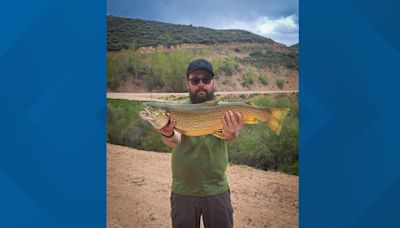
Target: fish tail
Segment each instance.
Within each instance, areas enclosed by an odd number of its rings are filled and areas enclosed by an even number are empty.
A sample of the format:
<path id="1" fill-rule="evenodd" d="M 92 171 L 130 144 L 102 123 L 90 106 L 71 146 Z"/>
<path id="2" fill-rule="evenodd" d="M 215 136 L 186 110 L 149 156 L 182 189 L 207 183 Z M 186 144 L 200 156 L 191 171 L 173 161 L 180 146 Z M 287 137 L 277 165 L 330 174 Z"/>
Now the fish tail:
<path id="1" fill-rule="evenodd" d="M 288 108 L 272 108 L 270 109 L 271 117 L 266 123 L 266 124 L 268 127 L 269 128 L 278 135 L 279 135 L 282 128 L 282 123 L 287 114 L 289 110 Z"/>

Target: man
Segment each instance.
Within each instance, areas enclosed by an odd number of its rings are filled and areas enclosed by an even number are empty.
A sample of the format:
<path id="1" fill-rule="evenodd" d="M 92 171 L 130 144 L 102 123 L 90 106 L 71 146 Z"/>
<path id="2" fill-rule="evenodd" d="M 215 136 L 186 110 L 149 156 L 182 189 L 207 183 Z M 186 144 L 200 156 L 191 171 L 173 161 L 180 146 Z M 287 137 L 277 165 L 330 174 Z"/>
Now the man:
<path id="1" fill-rule="evenodd" d="M 171 120 L 169 124 L 157 132 L 161 133 L 164 143 L 169 146 L 174 148 L 172 154 L 172 174 L 173 178 L 171 198 L 171 215 L 173 227 L 193 228 L 200 227 L 200 216 L 203 216 L 203 222 L 206 228 L 214 228 L 233 227 L 233 211 L 230 198 L 230 193 L 225 173 L 228 161 L 228 157 L 226 140 L 234 140 L 240 130 L 243 126 L 243 116 L 238 112 L 227 111 L 222 117 L 224 140 L 211 135 L 195 137 L 189 137 L 181 134 L 173 129 L 177 121 L 169 114 Z M 189 64 L 187 71 L 187 88 L 189 92 L 191 103 L 197 103 L 210 102 L 214 101 L 214 74 L 212 66 L 206 59 L 198 59 Z"/>

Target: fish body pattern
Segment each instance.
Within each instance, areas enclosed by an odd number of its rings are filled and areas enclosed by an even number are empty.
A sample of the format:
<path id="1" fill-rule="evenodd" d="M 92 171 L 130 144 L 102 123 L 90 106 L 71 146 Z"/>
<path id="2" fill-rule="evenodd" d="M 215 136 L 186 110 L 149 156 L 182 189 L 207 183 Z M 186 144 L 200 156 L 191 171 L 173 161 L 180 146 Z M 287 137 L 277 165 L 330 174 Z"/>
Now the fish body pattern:
<path id="1" fill-rule="evenodd" d="M 174 128 L 181 133 L 188 136 L 200 136 L 210 134 L 212 134 L 219 138 L 223 138 L 222 130 L 223 126 L 222 118 L 226 112 L 230 110 L 239 112 L 242 114 L 245 124 L 255 124 L 258 122 L 264 122 L 267 126 L 270 129 L 277 134 L 281 133 L 282 123 L 289 109 L 285 108 L 278 108 L 254 106 L 247 103 L 237 102 L 218 104 L 215 103 L 211 104 L 206 103 L 198 104 L 183 104 L 156 102 L 147 102 L 143 104 L 145 111 L 141 111 L 139 114 L 141 118 L 147 121 L 157 129 L 160 129 L 168 125 L 169 119 L 166 113 L 170 113 L 176 120 L 176 124 Z"/>

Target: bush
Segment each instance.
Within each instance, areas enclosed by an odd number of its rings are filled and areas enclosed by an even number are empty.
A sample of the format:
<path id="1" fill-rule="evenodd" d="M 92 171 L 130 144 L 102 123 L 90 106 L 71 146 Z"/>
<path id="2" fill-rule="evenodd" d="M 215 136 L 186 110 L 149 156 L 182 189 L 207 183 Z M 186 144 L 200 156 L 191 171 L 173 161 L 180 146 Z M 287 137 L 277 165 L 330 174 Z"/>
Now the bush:
<path id="1" fill-rule="evenodd" d="M 265 51 L 264 53 L 260 50 L 254 50 L 253 52 L 249 54 L 249 56 L 242 59 L 240 60 L 244 63 L 251 64 L 257 67 L 262 67 L 260 68 L 269 67 L 280 67 L 282 66 L 289 69 L 298 70 L 298 54 L 296 53 L 289 53 L 281 52 L 270 50 Z"/>
<path id="2" fill-rule="evenodd" d="M 258 96 L 256 97 L 251 99 L 250 102 L 252 104 L 258 106 L 274 106 L 275 104 L 274 102 L 270 97 L 266 96 Z"/>
<path id="3" fill-rule="evenodd" d="M 276 85 L 277 85 L 279 89 L 283 89 L 283 88 L 285 81 L 282 79 L 277 79 L 276 81 Z"/>
<path id="4" fill-rule="evenodd" d="M 253 125 L 247 125 L 241 130 L 237 139 L 228 143 L 229 158 L 231 163 L 248 165 L 265 170 L 274 170 L 283 172 L 294 175 L 298 175 L 298 115 L 293 115 L 292 110 L 297 112 L 297 99 L 292 101 L 286 97 L 277 97 L 276 99 L 266 96 L 258 96 L 249 101 L 253 104 L 260 106 L 283 107 L 290 108 L 290 112 L 284 120 L 281 133 L 277 135 L 273 133 L 266 127 L 264 123 L 260 123 Z"/>
<path id="5" fill-rule="evenodd" d="M 260 74 L 258 80 L 259 78 L 259 80 L 262 84 L 266 86 L 267 84 L 268 86 L 268 79 L 266 75 L 264 74 Z"/>
<path id="6" fill-rule="evenodd" d="M 237 60 L 233 57 L 228 57 L 224 59 L 223 63 L 219 66 L 218 71 L 222 71 L 224 72 L 226 76 L 230 76 L 237 70 L 239 66 Z"/>
<path id="7" fill-rule="evenodd" d="M 114 90 L 118 88 L 122 80 L 124 75 L 123 62 L 123 56 L 110 54 L 111 55 L 107 55 L 107 87 L 108 87 L 112 90 Z"/>
<path id="8" fill-rule="evenodd" d="M 240 84 L 245 87 L 249 87 L 254 83 L 253 74 L 251 72 L 247 72 L 248 73 L 245 73 L 244 77 L 244 81 Z"/>
<path id="9" fill-rule="evenodd" d="M 297 160 L 294 164 L 286 165 L 282 165 L 278 167 L 277 171 L 289 174 L 298 176 L 298 162 Z"/>
<path id="10" fill-rule="evenodd" d="M 120 100 L 113 100 L 109 99 L 107 102 L 107 141 L 111 143 L 126 146 L 143 150 L 147 150 L 163 152 L 169 152 L 172 150 L 163 143 L 160 135 L 152 128 L 150 124 L 140 118 L 138 112 L 143 109 L 141 103 L 136 101 Z"/>

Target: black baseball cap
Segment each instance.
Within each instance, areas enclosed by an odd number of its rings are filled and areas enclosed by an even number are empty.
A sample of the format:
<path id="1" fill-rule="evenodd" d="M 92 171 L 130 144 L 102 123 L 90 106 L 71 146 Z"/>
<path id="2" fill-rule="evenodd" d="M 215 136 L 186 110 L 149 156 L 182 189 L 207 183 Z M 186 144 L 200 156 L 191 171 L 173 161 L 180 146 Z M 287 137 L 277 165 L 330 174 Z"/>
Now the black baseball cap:
<path id="1" fill-rule="evenodd" d="M 200 69 L 208 71 L 213 78 L 214 76 L 213 68 L 211 63 L 204 59 L 197 59 L 193 61 L 189 64 L 189 65 L 187 69 L 187 77 L 193 72 Z"/>

